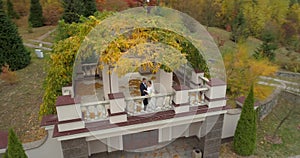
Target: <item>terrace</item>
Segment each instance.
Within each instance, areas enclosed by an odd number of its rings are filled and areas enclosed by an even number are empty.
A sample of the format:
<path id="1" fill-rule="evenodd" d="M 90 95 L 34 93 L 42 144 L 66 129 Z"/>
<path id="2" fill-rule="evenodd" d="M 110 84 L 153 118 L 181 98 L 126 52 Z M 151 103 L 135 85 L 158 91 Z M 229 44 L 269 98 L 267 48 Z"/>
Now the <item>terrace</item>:
<path id="1" fill-rule="evenodd" d="M 181 66 L 178 70 L 170 73 L 161 70 L 155 74 L 150 73 L 150 71 L 141 69 L 137 72 L 127 74 L 121 78 L 114 72 L 108 74 L 105 69 L 101 71 L 98 68 L 96 63 L 88 64 L 82 64 L 75 83 L 74 88 L 76 95 L 75 100 L 78 100 L 79 104 L 77 105 L 81 112 L 80 116 L 86 123 L 104 120 L 108 120 L 110 115 L 114 113 L 120 113 L 125 112 L 127 116 L 141 116 L 145 114 L 149 114 L 162 111 L 175 110 L 176 113 L 187 112 L 190 107 L 195 107 L 208 105 L 215 106 L 209 103 L 209 99 L 205 97 L 205 93 L 208 93 L 212 82 L 205 77 L 203 72 L 195 71 L 190 67 L 186 65 Z M 143 76 L 154 83 L 155 93 L 150 96 L 140 96 L 139 85 Z M 148 110 L 144 111 L 142 102 L 146 98 L 150 99 L 155 101 L 155 107 Z M 65 95 L 68 95 L 72 93 L 73 88 L 70 86 L 65 88 Z M 215 79 L 213 82 L 218 84 L 215 86 L 225 86 L 225 83 Z M 109 94 L 122 95 L 122 96 L 116 99 L 109 98 Z M 126 120 L 119 119 L 121 122 Z"/>
<path id="2" fill-rule="evenodd" d="M 83 146 L 88 150 L 88 155 L 104 152 L 111 152 L 119 150 L 133 150 L 151 147 L 168 142 L 181 137 L 191 137 L 196 136 L 199 138 L 203 137 L 205 132 L 211 128 L 212 123 L 216 123 L 210 133 L 218 133 L 218 138 L 221 138 L 224 114 L 227 112 L 226 101 L 226 83 L 220 79 L 216 78 L 209 79 L 205 77 L 203 72 L 195 70 L 187 65 L 182 65 L 172 72 L 167 72 L 161 68 L 153 74 L 151 70 L 141 68 L 136 71 L 122 75 L 118 75 L 116 71 L 110 71 L 111 67 L 105 66 L 100 70 L 98 65 L 94 63 L 84 64 L 81 63 L 76 67 L 72 85 L 69 85 L 62 88 L 62 95 L 57 98 L 56 104 L 57 116 L 52 121 L 46 118 L 42 122 L 43 126 L 53 125 L 53 137 L 60 141 L 64 142 L 70 140 L 81 140 L 87 144 Z M 155 91 L 153 95 L 140 96 L 140 91 L 139 87 L 142 79 L 144 77 L 152 81 Z M 143 99 L 148 98 L 153 105 L 150 109 L 149 104 L 144 112 Z M 224 136 L 231 135 L 231 132 L 223 134 Z M 148 139 L 142 144 L 142 138 Z M 219 147 L 218 142 L 214 146 Z"/>

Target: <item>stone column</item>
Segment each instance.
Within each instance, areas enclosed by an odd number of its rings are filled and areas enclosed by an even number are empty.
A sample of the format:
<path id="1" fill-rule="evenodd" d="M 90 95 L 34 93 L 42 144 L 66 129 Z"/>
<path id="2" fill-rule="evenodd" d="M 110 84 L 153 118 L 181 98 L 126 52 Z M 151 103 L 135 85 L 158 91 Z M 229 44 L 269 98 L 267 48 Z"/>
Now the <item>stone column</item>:
<path id="1" fill-rule="evenodd" d="M 62 149 L 64 158 L 88 158 L 88 145 L 85 139 L 86 138 L 80 138 L 76 139 L 69 140 L 63 141 L 61 141 Z"/>
<path id="2" fill-rule="evenodd" d="M 108 64 L 107 66 L 106 64 L 103 68 L 102 73 L 103 85 L 104 95 L 106 100 L 110 99 L 108 98 L 108 94 L 113 93 L 118 93 L 119 91 L 119 80 L 118 75 L 114 70 L 114 68 L 109 68 Z M 109 74 L 109 69 L 112 72 L 110 73 Z"/>
<path id="3" fill-rule="evenodd" d="M 211 116 L 207 117 L 205 121 L 202 123 L 201 128 L 200 135 L 201 133 L 200 144 L 200 149 L 201 149 L 203 154 L 203 158 L 218 158 L 219 156 L 220 149 L 221 145 L 221 140 L 223 124 L 224 115 L 222 114 L 223 115 Z"/>
<path id="4" fill-rule="evenodd" d="M 156 84 L 159 84 L 157 85 L 156 85 L 155 90 L 159 92 L 160 93 L 169 93 L 173 91 L 172 87 L 173 77 L 173 73 L 171 72 L 166 72 L 162 69 L 160 69 L 156 74 Z"/>

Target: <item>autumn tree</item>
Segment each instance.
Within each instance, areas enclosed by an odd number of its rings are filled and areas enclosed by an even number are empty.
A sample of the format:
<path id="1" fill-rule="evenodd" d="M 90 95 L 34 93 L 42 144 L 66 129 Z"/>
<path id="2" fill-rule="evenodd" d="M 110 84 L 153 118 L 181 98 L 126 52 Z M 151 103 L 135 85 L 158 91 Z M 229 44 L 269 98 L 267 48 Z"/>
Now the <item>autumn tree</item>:
<path id="1" fill-rule="evenodd" d="M 239 45 L 237 51 L 229 51 L 224 54 L 224 62 L 226 69 L 227 78 L 227 82 L 228 88 L 227 93 L 234 98 L 242 95 L 246 95 L 248 91 L 248 85 L 254 83 L 255 86 L 254 91 L 256 96 L 255 97 L 259 99 L 263 99 L 267 97 L 270 91 L 267 87 L 257 84 L 256 83 L 260 76 L 270 76 L 274 75 L 277 70 L 279 68 L 266 59 L 257 60 L 251 56 L 247 47 L 243 45 Z"/>
<path id="2" fill-rule="evenodd" d="M 43 13 L 41 4 L 40 4 L 39 0 L 31 0 L 30 10 L 30 14 L 28 19 L 29 25 L 30 23 L 32 27 L 39 27 L 43 26 Z"/>
<path id="3" fill-rule="evenodd" d="M 235 131 L 233 147 L 236 153 L 243 156 L 249 156 L 253 154 L 256 146 L 256 131 L 257 127 L 256 122 L 256 115 L 257 115 L 254 109 L 254 97 L 253 86 L 251 86 L 251 88 L 242 108 L 242 112 Z"/>
<path id="4" fill-rule="evenodd" d="M 8 146 L 6 151 L 4 155 L 3 154 L 3 158 L 27 158 L 27 155 L 26 155 L 22 145 L 17 136 L 13 130 L 14 129 L 10 129 L 9 131 L 8 142 Z"/>
<path id="5" fill-rule="evenodd" d="M 286 47 L 287 49 L 296 51 L 300 51 L 300 6 L 299 4 L 295 4 L 291 6 L 290 9 L 289 13 L 287 15 L 286 21 L 282 26 L 282 42 Z"/>
<path id="6" fill-rule="evenodd" d="M 217 16 L 217 13 L 220 9 L 221 5 L 219 1 L 220 0 L 203 0 L 202 4 L 202 8 L 203 8 L 201 13 L 203 24 L 204 24 L 208 27 L 213 26 L 215 26 L 217 22 L 216 20 Z"/>
<path id="7" fill-rule="evenodd" d="M 46 4 L 43 10 L 44 24 L 47 25 L 56 25 L 58 22 L 63 12 L 63 9 L 60 3 L 56 2 L 52 2 L 54 3 Z"/>
<path id="8" fill-rule="evenodd" d="M 109 12 L 105 12 L 100 14 L 98 18 L 91 18 L 87 19 L 84 23 L 77 23 L 67 24 L 62 20 L 59 25 L 61 32 L 65 34 L 61 40 L 56 43 L 53 48 L 53 52 L 51 54 L 50 59 L 48 62 L 49 68 L 47 71 L 47 76 L 45 80 L 45 92 L 43 98 L 43 102 L 40 107 L 39 116 L 40 120 L 44 115 L 52 114 L 56 113 L 55 103 L 57 96 L 61 95 L 61 89 L 64 85 L 69 84 L 72 80 L 73 63 L 74 63 L 76 55 L 85 36 L 103 19 L 112 14 Z"/>
<path id="9" fill-rule="evenodd" d="M 0 41 L 1 45 L 0 50 L 0 67 L 4 66 L 5 64 L 9 65 L 11 70 L 14 71 L 26 67 L 30 62 L 31 57 L 30 56 L 30 52 L 27 51 L 24 46 L 21 37 L 19 36 L 17 27 L 5 13 L 3 9 L 3 2 L 4 1 L 0 0 Z"/>
<path id="10" fill-rule="evenodd" d="M 14 18 L 18 19 L 19 17 L 18 13 L 14 10 L 14 6 L 12 2 L 10 1 L 12 0 L 7 0 L 7 14 L 10 18 Z"/>

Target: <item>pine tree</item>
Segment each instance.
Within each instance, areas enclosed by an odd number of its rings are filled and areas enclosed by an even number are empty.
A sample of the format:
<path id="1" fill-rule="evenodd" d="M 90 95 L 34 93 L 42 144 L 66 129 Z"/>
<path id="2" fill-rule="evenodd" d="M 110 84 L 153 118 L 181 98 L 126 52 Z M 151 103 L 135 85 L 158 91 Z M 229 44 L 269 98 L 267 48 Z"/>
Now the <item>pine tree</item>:
<path id="1" fill-rule="evenodd" d="M 234 149 L 239 155 L 246 156 L 252 155 L 255 149 L 256 141 L 256 115 L 257 115 L 254 109 L 254 96 L 253 87 L 252 85 L 249 93 L 245 101 L 243 106 L 241 115 L 235 132 L 234 139 L 234 146 L 233 144 Z"/>
<path id="2" fill-rule="evenodd" d="M 231 40 L 235 42 L 235 43 L 239 42 L 243 42 L 244 41 L 248 38 L 249 34 L 249 32 L 246 26 L 246 21 L 243 13 L 241 9 L 239 9 L 238 13 L 234 20 L 233 21 L 232 27 Z"/>
<path id="3" fill-rule="evenodd" d="M 263 33 L 262 38 L 263 42 L 257 49 L 253 55 L 256 59 L 264 58 L 265 57 L 272 61 L 275 59 L 275 51 L 278 47 L 274 33 L 271 32 L 267 30 Z"/>
<path id="4" fill-rule="evenodd" d="M 9 65 L 12 71 L 20 69 L 26 67 L 30 62 L 31 57 L 30 56 L 30 52 L 27 51 L 24 46 L 22 42 L 22 40 L 18 33 L 18 31 L 16 26 L 9 18 L 5 13 L 3 9 L 3 2 L 4 1 L 0 0 L 0 44 L 1 42 L 0 49 L 0 67 L 1 67 L 6 64 Z"/>
<path id="5" fill-rule="evenodd" d="M 42 7 L 39 1 L 40 0 L 31 0 L 30 11 L 30 15 L 28 21 L 32 26 L 33 27 L 39 27 L 43 26 L 43 14 Z"/>
<path id="6" fill-rule="evenodd" d="M 75 22 L 75 23 L 79 22 L 80 16 L 81 15 L 83 14 L 83 8 L 84 4 L 83 1 L 79 0 L 62 0 L 64 11 L 62 18 L 65 22 L 70 23 Z"/>
<path id="7" fill-rule="evenodd" d="M 62 0 L 62 3 L 64 8 L 64 12 L 62 16 L 62 18 L 65 22 L 70 23 L 75 22 L 75 23 L 79 22 L 80 18 L 81 15 L 87 17 L 94 14 L 97 11 L 96 4 L 95 0 Z"/>
<path id="8" fill-rule="evenodd" d="M 16 13 L 13 7 L 13 2 L 12 4 L 11 0 L 7 0 L 7 14 L 10 18 L 14 18 L 18 19 L 19 17 L 19 15 L 17 13 L 17 11 Z"/>
<path id="9" fill-rule="evenodd" d="M 94 14 L 97 10 L 96 3 L 96 1 L 94 0 L 86 0 L 84 1 L 85 11 L 83 15 L 86 17 L 87 17 Z"/>
<path id="10" fill-rule="evenodd" d="M 3 157 L 4 158 L 27 158 L 27 155 L 26 155 L 22 145 L 18 138 L 13 130 L 14 129 L 10 129 L 9 131 L 8 142 L 8 146 L 6 152 Z"/>

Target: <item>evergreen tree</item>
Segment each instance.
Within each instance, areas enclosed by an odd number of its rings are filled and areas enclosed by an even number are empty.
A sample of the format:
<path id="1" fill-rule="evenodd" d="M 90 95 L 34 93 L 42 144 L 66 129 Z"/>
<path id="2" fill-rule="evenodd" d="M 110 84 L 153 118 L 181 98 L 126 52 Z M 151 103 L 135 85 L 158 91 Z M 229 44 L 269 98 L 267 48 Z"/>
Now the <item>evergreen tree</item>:
<path id="1" fill-rule="evenodd" d="M 85 11 L 83 15 L 86 17 L 87 17 L 94 14 L 97 10 L 96 3 L 96 1 L 94 0 L 86 0 L 84 1 Z"/>
<path id="2" fill-rule="evenodd" d="M 243 42 L 247 39 L 249 35 L 249 31 L 247 26 L 245 16 L 243 10 L 243 5 L 244 1 L 242 0 L 234 0 L 233 3 L 233 11 L 232 9 L 233 15 L 232 20 L 230 20 L 231 28 L 231 35 L 230 39 L 234 42 L 236 43 L 239 42 Z"/>
<path id="3" fill-rule="evenodd" d="M 275 33 L 273 33 L 269 31 L 265 31 L 262 36 L 263 43 L 258 47 L 254 54 L 254 56 L 257 60 L 258 59 L 266 57 L 271 61 L 273 61 L 275 58 L 275 51 L 278 47 L 278 46 L 276 42 L 276 38 L 274 34 Z"/>
<path id="4" fill-rule="evenodd" d="M 26 155 L 22 145 L 18 138 L 14 132 L 13 129 L 10 129 L 9 131 L 8 142 L 8 146 L 6 152 L 3 157 L 4 158 L 27 158 L 27 155 Z"/>
<path id="5" fill-rule="evenodd" d="M 39 0 L 31 0 L 30 11 L 30 15 L 28 20 L 29 22 L 32 26 L 33 27 L 39 27 L 43 26 L 43 13 L 41 4 L 40 4 Z"/>
<path id="6" fill-rule="evenodd" d="M 62 18 L 65 22 L 70 23 L 75 22 L 75 23 L 79 22 L 80 16 L 81 15 L 84 13 L 84 7 L 83 9 L 84 4 L 82 0 L 62 0 L 64 11 Z"/>
<path id="7" fill-rule="evenodd" d="M 235 42 L 235 43 L 239 42 L 243 42 L 244 41 L 248 38 L 249 34 L 249 33 L 248 29 L 246 25 L 246 21 L 243 13 L 241 9 L 239 9 L 238 13 L 234 20 L 233 21 L 232 27 L 231 40 Z"/>
<path id="8" fill-rule="evenodd" d="M 62 18 L 65 22 L 70 23 L 75 22 L 75 23 L 79 22 L 80 18 L 81 15 L 87 17 L 94 14 L 95 12 L 96 10 L 97 12 L 96 4 L 95 0 L 62 0 L 64 11 Z"/>
<path id="9" fill-rule="evenodd" d="M 27 51 L 24 46 L 22 42 L 22 40 L 18 33 L 17 27 L 16 26 L 9 18 L 5 13 L 3 9 L 3 2 L 4 1 L 0 0 L 0 44 L 1 42 L 0 49 L 0 67 L 4 65 L 4 64 L 8 64 L 9 65 L 11 70 L 17 70 L 26 67 L 30 62 L 31 57 L 30 56 L 30 52 Z"/>
<path id="10" fill-rule="evenodd" d="M 243 106 L 242 111 L 234 136 L 234 146 L 233 144 L 234 149 L 239 155 L 246 156 L 252 155 L 255 149 L 256 141 L 256 115 L 257 115 L 254 109 L 254 96 L 253 87 L 252 85 L 249 93 L 245 101 Z"/>
<path id="11" fill-rule="evenodd" d="M 7 15 L 11 18 L 17 18 L 18 20 L 19 16 L 17 13 L 17 11 L 16 13 L 13 7 L 13 2 L 12 4 L 11 0 L 7 0 Z"/>

